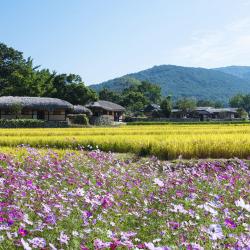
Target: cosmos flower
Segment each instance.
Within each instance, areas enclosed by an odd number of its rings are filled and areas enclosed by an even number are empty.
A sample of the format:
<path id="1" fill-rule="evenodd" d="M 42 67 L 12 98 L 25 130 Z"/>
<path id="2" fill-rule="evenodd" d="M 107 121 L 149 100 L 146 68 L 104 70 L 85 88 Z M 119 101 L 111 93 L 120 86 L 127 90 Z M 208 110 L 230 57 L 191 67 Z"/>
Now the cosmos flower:
<path id="1" fill-rule="evenodd" d="M 224 222 L 225 222 L 225 225 L 229 228 L 236 228 L 237 226 L 235 222 L 231 219 L 230 218 L 226 218 Z"/>
<path id="2" fill-rule="evenodd" d="M 240 199 L 235 201 L 235 205 L 238 207 L 240 207 L 248 211 L 249 213 L 250 211 L 250 204 L 246 204 L 244 200 L 240 197 Z"/>
<path id="3" fill-rule="evenodd" d="M 24 249 L 27 250 L 32 250 L 32 249 L 26 241 L 22 238 L 21 239 L 21 243 Z"/>
<path id="4" fill-rule="evenodd" d="M 21 228 L 18 229 L 18 234 L 22 236 L 23 237 L 27 235 L 28 233 L 28 231 L 21 227 Z"/>
<path id="5" fill-rule="evenodd" d="M 223 233 L 222 228 L 219 224 L 211 224 L 209 227 L 207 232 L 208 232 L 210 239 L 214 241 L 219 239 L 223 239 L 224 237 Z"/>
<path id="6" fill-rule="evenodd" d="M 60 234 L 60 236 L 58 240 L 59 240 L 61 244 L 65 244 L 68 245 L 68 242 L 70 238 L 64 233 L 64 232 L 63 230 Z"/>
<path id="7" fill-rule="evenodd" d="M 46 240 L 42 238 L 38 237 L 34 237 L 36 238 L 30 239 L 28 240 L 31 245 L 32 243 L 32 247 L 35 248 L 45 248 L 46 244 Z"/>
<path id="8" fill-rule="evenodd" d="M 164 182 L 159 179 L 160 178 L 155 178 L 154 181 L 154 183 L 158 185 L 159 187 L 163 187 L 164 186 Z"/>

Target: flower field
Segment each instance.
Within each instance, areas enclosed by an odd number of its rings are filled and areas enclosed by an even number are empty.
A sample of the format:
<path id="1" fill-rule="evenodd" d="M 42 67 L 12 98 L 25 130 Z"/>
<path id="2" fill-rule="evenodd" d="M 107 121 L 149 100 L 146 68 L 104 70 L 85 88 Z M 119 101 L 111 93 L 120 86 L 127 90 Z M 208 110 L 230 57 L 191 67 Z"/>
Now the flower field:
<path id="1" fill-rule="evenodd" d="M 15 148 L 15 153 L 0 153 L 0 249 L 79 249 L 83 250 L 94 249 L 147 249 L 152 250 L 185 249 L 191 250 L 206 249 L 249 249 L 250 243 L 250 167 L 243 161 L 236 159 L 232 160 L 187 162 L 172 163 L 165 161 L 159 161 L 156 157 L 147 158 L 129 157 L 122 159 L 117 155 L 96 150 L 92 151 L 66 152 L 60 156 L 52 150 L 38 150 L 30 147 Z"/>
<path id="2" fill-rule="evenodd" d="M 175 159 L 181 156 L 186 159 L 197 158 L 230 158 L 235 157 L 247 159 L 250 155 L 250 126 L 247 124 L 210 124 L 176 125 L 158 125 L 136 126 L 124 126 L 113 128 L 80 128 L 48 129 L 0 129 L 0 147 L 14 147 L 21 144 L 27 144 L 33 147 L 46 147 L 62 149 L 76 149 L 83 146 L 95 148 L 97 146 L 102 150 L 108 152 L 108 151 L 125 153 L 129 152 L 138 154 L 143 156 L 148 155 L 153 155 L 163 159 Z"/>

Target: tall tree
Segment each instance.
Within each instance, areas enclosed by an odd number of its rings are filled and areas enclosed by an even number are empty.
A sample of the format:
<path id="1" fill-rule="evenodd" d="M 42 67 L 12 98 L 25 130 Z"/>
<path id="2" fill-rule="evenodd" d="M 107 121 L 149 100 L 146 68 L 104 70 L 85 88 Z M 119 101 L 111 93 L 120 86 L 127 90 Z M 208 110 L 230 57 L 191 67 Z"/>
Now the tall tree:
<path id="1" fill-rule="evenodd" d="M 193 111 L 196 107 L 196 101 L 192 99 L 184 98 L 179 100 L 178 100 L 176 104 L 179 109 L 184 113 L 187 113 L 189 111 Z"/>
<path id="2" fill-rule="evenodd" d="M 143 93 L 143 95 L 147 98 L 150 103 L 154 103 L 156 104 L 160 103 L 161 99 L 161 87 L 155 84 L 153 84 L 147 81 L 142 81 L 140 85 L 138 87 L 139 92 Z"/>
<path id="3" fill-rule="evenodd" d="M 231 107 L 238 108 L 242 108 L 248 112 L 250 112 L 250 94 L 242 95 L 244 94 L 239 94 L 235 96 L 230 99 L 229 103 Z"/>
<path id="4" fill-rule="evenodd" d="M 71 74 L 69 75 L 65 74 L 61 74 L 55 76 L 52 81 L 52 91 L 44 94 L 47 96 L 54 97 L 62 99 L 70 102 L 73 104 L 81 104 L 83 105 L 91 101 L 94 101 L 98 99 L 97 95 L 94 91 L 89 88 L 85 86 L 80 76 L 79 75 Z"/>
<path id="5" fill-rule="evenodd" d="M 0 96 L 6 95 L 21 96 L 43 96 L 60 98 L 68 101 L 74 104 L 86 104 L 86 103 L 97 99 L 97 94 L 85 85 L 80 76 L 73 74 L 56 74 L 56 72 L 51 72 L 47 69 L 39 70 L 38 66 L 33 66 L 33 60 L 30 58 L 25 59 L 22 53 L 0 42 Z"/>
<path id="6" fill-rule="evenodd" d="M 170 96 L 166 97 L 166 98 L 162 100 L 160 107 L 161 107 L 162 111 L 166 117 L 170 117 L 172 108 L 172 105 L 171 96 Z"/>

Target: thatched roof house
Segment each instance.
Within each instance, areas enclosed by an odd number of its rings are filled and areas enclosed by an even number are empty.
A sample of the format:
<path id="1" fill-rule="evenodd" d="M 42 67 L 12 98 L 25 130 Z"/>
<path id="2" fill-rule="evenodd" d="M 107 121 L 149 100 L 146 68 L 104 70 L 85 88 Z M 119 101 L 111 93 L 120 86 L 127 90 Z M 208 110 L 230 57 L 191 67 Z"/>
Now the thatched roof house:
<path id="1" fill-rule="evenodd" d="M 120 105 L 117 104 L 112 102 L 101 100 L 87 104 L 86 107 L 88 108 L 92 111 L 94 116 L 108 115 L 111 116 L 114 121 L 122 121 L 123 119 L 123 115 L 125 111 L 125 108 Z"/>
<path id="2" fill-rule="evenodd" d="M 32 97 L 2 96 L 0 99 L 0 119 L 13 119 L 17 118 L 30 119 L 40 119 L 50 121 L 62 121 L 66 120 L 66 113 L 73 109 L 73 105 L 66 101 L 59 99 L 55 98 L 39 97 Z M 20 112 L 16 109 L 19 107 L 20 108 Z"/>
<path id="3" fill-rule="evenodd" d="M 93 115 L 92 111 L 88 108 L 84 106 L 80 105 L 76 105 L 73 107 L 73 111 L 70 113 L 75 114 L 86 114 L 87 116 L 91 116 Z"/>

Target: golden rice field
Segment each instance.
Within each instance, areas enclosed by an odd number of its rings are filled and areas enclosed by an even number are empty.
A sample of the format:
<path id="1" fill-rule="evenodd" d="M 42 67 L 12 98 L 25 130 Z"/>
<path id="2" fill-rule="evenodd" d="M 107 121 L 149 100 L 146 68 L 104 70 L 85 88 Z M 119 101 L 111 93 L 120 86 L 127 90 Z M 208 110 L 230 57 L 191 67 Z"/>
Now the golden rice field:
<path id="1" fill-rule="evenodd" d="M 174 159 L 180 157 L 187 159 L 194 158 L 229 158 L 233 157 L 246 158 L 250 157 L 250 126 L 246 124 L 211 124 L 179 125 L 174 124 L 170 125 L 150 125 L 126 126 L 107 128 L 76 128 L 20 129 L 0 129 L 0 147 L 5 151 L 10 151 L 19 144 L 27 144 L 33 147 L 46 147 L 62 149 L 76 149 L 82 146 L 86 148 L 90 146 L 94 147 L 98 146 L 101 150 L 125 153 L 129 152 L 144 155 L 153 155 L 165 159 Z"/>

